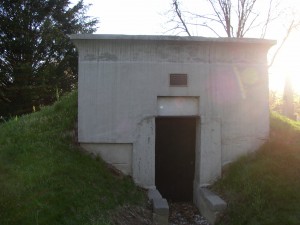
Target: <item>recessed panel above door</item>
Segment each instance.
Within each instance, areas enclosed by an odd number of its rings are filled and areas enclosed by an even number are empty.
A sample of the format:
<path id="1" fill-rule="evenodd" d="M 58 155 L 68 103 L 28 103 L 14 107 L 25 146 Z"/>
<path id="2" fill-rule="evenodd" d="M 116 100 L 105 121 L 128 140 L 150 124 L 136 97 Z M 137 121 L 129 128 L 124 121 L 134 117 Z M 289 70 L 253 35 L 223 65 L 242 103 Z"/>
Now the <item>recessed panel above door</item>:
<path id="1" fill-rule="evenodd" d="M 198 116 L 199 114 L 199 98 L 197 97 L 158 97 L 157 102 L 157 115 L 160 116 Z"/>

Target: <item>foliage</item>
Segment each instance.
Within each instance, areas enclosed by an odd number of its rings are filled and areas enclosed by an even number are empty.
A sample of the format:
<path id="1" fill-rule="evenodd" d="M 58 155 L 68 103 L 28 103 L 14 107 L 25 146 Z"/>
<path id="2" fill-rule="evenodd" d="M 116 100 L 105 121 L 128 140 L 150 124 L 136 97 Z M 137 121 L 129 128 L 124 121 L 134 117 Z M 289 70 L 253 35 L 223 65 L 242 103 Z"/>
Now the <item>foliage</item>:
<path id="1" fill-rule="evenodd" d="M 270 91 L 269 96 L 269 104 L 270 110 L 284 115 L 284 106 L 285 108 L 284 101 L 284 95 L 281 94 L 275 91 Z M 291 106 L 290 106 L 293 110 L 293 116 L 294 117 L 290 118 L 295 120 L 298 114 L 298 119 L 300 115 L 300 96 L 297 92 L 293 92 L 288 94 L 293 96 L 289 96 L 290 102 L 291 100 L 294 102 L 290 103 L 292 102 L 288 103 L 293 105 Z M 287 96 L 286 94 L 285 96 Z"/>
<path id="2" fill-rule="evenodd" d="M 294 101 L 294 106 L 295 114 L 299 116 L 297 117 L 300 118 L 300 94 L 294 92 L 294 99 L 293 97 Z"/>
<path id="3" fill-rule="evenodd" d="M 31 112 L 33 107 L 37 107 L 51 103 L 56 99 L 56 92 L 63 93 L 72 90 L 77 84 L 77 53 L 74 46 L 70 41 L 67 35 L 73 33 L 91 33 L 95 31 L 96 19 L 85 16 L 88 6 L 84 5 L 82 0 L 73 6 L 70 6 L 70 0 L 6 0 L 0 2 L 0 103 L 1 107 L 0 116 L 19 115 L 26 113 Z"/>
<path id="4" fill-rule="evenodd" d="M 282 97 L 277 91 L 274 91 L 270 90 L 269 95 L 269 107 L 271 111 L 275 111 L 279 113 L 282 113 L 283 98 Z"/>
<path id="5" fill-rule="evenodd" d="M 294 116 L 294 100 L 293 98 L 294 94 L 290 77 L 288 76 L 287 75 L 285 82 L 283 97 L 283 115 L 291 119 L 295 119 Z"/>
<path id="6" fill-rule="evenodd" d="M 81 151 L 78 147 L 73 144 L 74 138 L 73 128 L 77 118 L 77 94 L 75 91 L 50 107 L 44 107 L 41 111 L 13 119 L 0 125 L 0 225 L 64 224 L 83 225 L 110 224 L 110 213 L 123 204 L 140 204 L 144 199 L 144 195 L 133 183 L 128 177 L 114 176 L 100 159 L 96 160 Z"/>
<path id="7" fill-rule="evenodd" d="M 284 143 L 290 145 L 299 145 L 300 147 L 300 122 L 292 120 L 278 113 L 272 111 L 271 115 L 270 130 L 271 130 L 270 135 L 270 137 L 273 142 L 277 142 Z"/>
<path id="8" fill-rule="evenodd" d="M 271 118 L 271 136 L 270 141 L 263 146 L 256 152 L 250 155 L 242 157 L 238 161 L 233 163 L 225 170 L 222 178 L 214 185 L 213 189 L 221 194 L 228 203 L 228 208 L 220 224 L 241 225 L 253 225 L 258 224 L 262 225 L 277 224 L 285 224 L 294 225 L 299 224 L 300 218 L 300 192 L 299 194 L 300 182 L 299 176 L 300 174 L 300 123 L 291 120 L 276 113 L 272 113 Z"/>

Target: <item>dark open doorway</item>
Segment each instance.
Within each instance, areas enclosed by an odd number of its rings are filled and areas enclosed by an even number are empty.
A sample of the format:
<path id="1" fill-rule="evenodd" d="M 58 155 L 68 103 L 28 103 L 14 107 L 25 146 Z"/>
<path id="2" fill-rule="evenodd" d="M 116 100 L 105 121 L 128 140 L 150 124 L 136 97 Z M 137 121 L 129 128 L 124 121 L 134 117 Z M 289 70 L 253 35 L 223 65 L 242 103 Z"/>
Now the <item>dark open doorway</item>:
<path id="1" fill-rule="evenodd" d="M 175 202 L 188 201 L 192 201 L 193 197 L 193 184 L 195 168 L 195 148 L 196 126 L 197 118 L 193 117 L 158 117 L 156 120 L 156 132 L 155 155 L 155 183 L 157 188 L 164 198 Z"/>

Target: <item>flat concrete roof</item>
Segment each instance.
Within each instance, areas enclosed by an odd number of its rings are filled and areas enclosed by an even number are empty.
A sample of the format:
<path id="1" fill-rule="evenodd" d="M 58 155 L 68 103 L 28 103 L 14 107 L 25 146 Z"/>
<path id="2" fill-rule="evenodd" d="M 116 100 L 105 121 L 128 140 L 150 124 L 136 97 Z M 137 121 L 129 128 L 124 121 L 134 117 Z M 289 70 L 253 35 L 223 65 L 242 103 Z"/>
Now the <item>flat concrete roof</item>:
<path id="1" fill-rule="evenodd" d="M 213 38 L 197 36 L 176 36 L 154 35 L 130 35 L 108 34 L 72 34 L 68 36 L 73 40 L 130 40 L 153 41 L 167 41 L 190 42 L 198 42 L 221 43 L 229 43 L 252 44 L 261 44 L 271 46 L 277 44 L 276 40 L 261 39 L 253 38 L 224 38 L 226 37 L 218 38 Z"/>

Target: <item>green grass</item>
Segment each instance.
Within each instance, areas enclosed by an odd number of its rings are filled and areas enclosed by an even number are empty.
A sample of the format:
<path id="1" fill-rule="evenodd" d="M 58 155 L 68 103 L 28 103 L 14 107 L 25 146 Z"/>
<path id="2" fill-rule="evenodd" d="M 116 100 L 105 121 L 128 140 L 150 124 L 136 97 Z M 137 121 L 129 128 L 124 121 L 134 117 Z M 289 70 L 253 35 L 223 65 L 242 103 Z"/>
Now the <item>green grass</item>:
<path id="1" fill-rule="evenodd" d="M 241 158 L 227 168 L 222 179 L 221 179 L 213 186 L 213 190 L 221 194 L 228 203 L 228 208 L 223 218 L 218 224 L 235 225 L 275 225 L 279 224 L 290 225 L 300 225 L 300 132 L 300 122 L 295 122 L 272 112 L 271 117 L 271 140 L 255 153 Z"/>
<path id="2" fill-rule="evenodd" d="M 0 225 L 36 225 L 49 224 L 54 225 L 59 224 L 86 225 L 111 224 L 109 215 L 119 206 L 125 204 L 142 204 L 145 199 L 144 193 L 136 187 L 128 177 L 117 177 L 112 175 L 101 160 L 96 160 L 79 150 L 74 143 L 74 127 L 77 116 L 77 94 L 75 91 L 50 107 L 45 107 L 41 111 L 5 122 L 0 125 Z"/>
<path id="3" fill-rule="evenodd" d="M 271 112 L 271 123 L 270 127 L 271 131 L 270 133 L 272 141 L 284 143 L 295 146 L 300 147 L 300 122 L 297 122 L 281 115 L 275 112 Z"/>
<path id="4" fill-rule="evenodd" d="M 50 107 L 45 107 L 41 111 L 5 122 L 0 125 L 0 225 L 80 225 L 94 225 L 111 224 L 112 215 L 119 210 L 119 206 L 131 204 L 144 204 L 145 200 L 144 192 L 138 189 L 128 177 L 113 176 L 104 163 L 100 159 L 96 160 L 81 151 L 74 143 L 74 127 L 77 115 L 77 94 L 75 91 Z M 228 208 L 219 224 L 228 225 L 300 225 L 300 123 L 292 121 L 275 113 L 271 113 L 271 140 L 255 153 L 241 158 L 226 169 L 222 178 L 211 188 L 222 196 L 228 203 Z"/>

